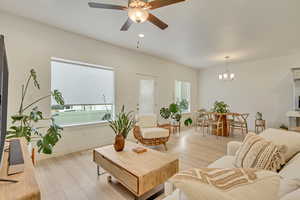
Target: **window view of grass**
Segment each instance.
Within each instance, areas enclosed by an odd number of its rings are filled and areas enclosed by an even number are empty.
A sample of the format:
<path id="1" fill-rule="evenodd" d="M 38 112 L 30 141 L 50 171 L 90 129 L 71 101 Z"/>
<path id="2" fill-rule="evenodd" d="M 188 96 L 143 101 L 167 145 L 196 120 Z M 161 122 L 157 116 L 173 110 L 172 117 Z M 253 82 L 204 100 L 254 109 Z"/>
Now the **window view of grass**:
<path id="1" fill-rule="evenodd" d="M 52 115 L 54 118 L 56 123 L 61 126 L 70 125 L 83 124 L 97 122 L 106 121 L 111 118 L 113 111 L 113 106 L 111 105 L 66 105 L 62 106 L 52 106 Z"/>

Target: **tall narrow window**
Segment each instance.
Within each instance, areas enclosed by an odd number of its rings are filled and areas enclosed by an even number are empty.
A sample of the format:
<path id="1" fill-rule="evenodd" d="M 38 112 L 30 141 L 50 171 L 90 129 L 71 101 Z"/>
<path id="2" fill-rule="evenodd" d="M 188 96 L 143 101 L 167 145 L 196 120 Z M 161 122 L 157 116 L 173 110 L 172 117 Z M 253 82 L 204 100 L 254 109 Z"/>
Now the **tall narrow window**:
<path id="1" fill-rule="evenodd" d="M 191 89 L 191 85 L 189 82 L 179 81 L 175 81 L 175 101 L 180 107 L 183 113 L 184 112 L 190 112 L 190 104 Z"/>
<path id="2" fill-rule="evenodd" d="M 52 114 L 57 123 L 62 126 L 92 123 L 109 120 L 113 116 L 114 110 L 114 72 L 112 69 L 103 67 L 58 59 L 52 59 L 51 64 L 51 89 L 58 89 L 62 94 L 65 100 L 65 105 L 63 106 L 57 105 L 55 101 L 52 98 L 51 107 Z"/>

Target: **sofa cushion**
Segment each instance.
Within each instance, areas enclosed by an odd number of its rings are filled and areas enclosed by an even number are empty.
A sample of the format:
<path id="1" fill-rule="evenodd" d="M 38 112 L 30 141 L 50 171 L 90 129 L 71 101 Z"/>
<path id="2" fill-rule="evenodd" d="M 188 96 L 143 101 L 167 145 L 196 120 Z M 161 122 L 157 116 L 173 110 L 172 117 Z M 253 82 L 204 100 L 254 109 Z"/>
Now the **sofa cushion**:
<path id="1" fill-rule="evenodd" d="M 233 164 L 235 157 L 233 156 L 224 156 L 220 158 L 209 165 L 208 168 L 235 168 L 234 164 Z"/>
<path id="2" fill-rule="evenodd" d="M 235 156 L 240 147 L 241 147 L 242 143 L 243 142 L 234 141 L 230 141 L 227 145 L 227 155 L 234 156 Z"/>
<path id="3" fill-rule="evenodd" d="M 299 153 L 293 157 L 281 170 L 279 173 L 280 176 L 285 178 L 292 179 L 296 178 L 300 179 L 300 171 L 299 173 L 300 165 L 300 153 Z"/>
<path id="4" fill-rule="evenodd" d="M 169 135 L 169 131 L 167 129 L 161 128 L 141 128 L 141 131 L 143 138 L 148 139 L 160 138 L 164 137 L 168 137 Z"/>
<path id="5" fill-rule="evenodd" d="M 292 192 L 288 194 L 281 198 L 279 199 L 282 200 L 299 200 L 300 198 L 300 189 L 297 190 Z"/>
<path id="6" fill-rule="evenodd" d="M 236 167 L 245 168 L 252 168 L 269 170 L 273 171 L 277 171 L 284 164 L 284 160 L 283 153 L 286 148 L 285 146 L 278 146 L 267 140 L 253 133 L 248 133 L 243 143 L 236 154 L 234 164 Z"/>
<path id="7" fill-rule="evenodd" d="M 260 134 L 260 136 L 272 142 L 277 145 L 285 145 L 287 146 L 287 150 L 284 154 L 286 162 L 290 160 L 293 156 L 299 152 L 300 152 L 300 133 L 295 132 L 291 131 L 288 131 L 280 129 L 273 129 L 271 128 L 264 131 Z"/>
<path id="8" fill-rule="evenodd" d="M 156 115 L 148 114 L 150 115 L 141 115 L 137 117 L 138 125 L 139 126 L 142 128 L 149 128 L 156 127 L 157 125 L 157 120 Z"/>
<path id="9" fill-rule="evenodd" d="M 278 174 L 268 171 L 253 169 L 243 169 L 239 168 L 231 169 L 220 169 L 204 168 L 202 169 L 193 169 L 181 172 L 180 172 L 170 179 L 170 182 L 174 184 L 178 188 L 187 196 L 189 200 L 228 200 L 253 200 L 255 199 L 272 200 L 278 199 L 279 179 Z"/>
<path id="10" fill-rule="evenodd" d="M 293 179 L 285 178 L 281 177 L 280 180 L 279 197 L 280 198 L 281 198 L 290 193 L 299 189 L 300 189 L 300 179 Z"/>

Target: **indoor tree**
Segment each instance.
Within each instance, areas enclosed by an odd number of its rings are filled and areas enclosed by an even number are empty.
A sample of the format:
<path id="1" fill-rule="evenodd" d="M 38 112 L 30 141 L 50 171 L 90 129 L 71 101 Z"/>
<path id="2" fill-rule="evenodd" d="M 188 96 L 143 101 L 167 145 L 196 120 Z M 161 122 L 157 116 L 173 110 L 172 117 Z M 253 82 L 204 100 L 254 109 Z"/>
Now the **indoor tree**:
<path id="1" fill-rule="evenodd" d="M 31 69 L 28 77 L 25 83 L 21 87 L 22 92 L 21 97 L 19 108 L 17 114 L 11 116 L 12 122 L 12 126 L 9 128 L 7 138 L 15 138 L 24 137 L 28 143 L 35 142 L 38 148 L 38 153 L 51 154 L 55 145 L 61 137 L 62 128 L 57 125 L 52 117 L 44 117 L 42 112 L 36 104 L 52 96 L 55 101 L 60 105 L 64 105 L 64 100 L 61 93 L 57 90 L 52 91 L 51 93 L 45 96 L 41 97 L 29 104 L 25 104 L 25 100 L 29 85 L 32 83 L 35 88 L 39 90 L 40 89 L 40 85 L 37 79 L 37 75 L 35 70 Z M 39 121 L 50 121 L 50 124 L 47 126 L 38 126 Z"/>

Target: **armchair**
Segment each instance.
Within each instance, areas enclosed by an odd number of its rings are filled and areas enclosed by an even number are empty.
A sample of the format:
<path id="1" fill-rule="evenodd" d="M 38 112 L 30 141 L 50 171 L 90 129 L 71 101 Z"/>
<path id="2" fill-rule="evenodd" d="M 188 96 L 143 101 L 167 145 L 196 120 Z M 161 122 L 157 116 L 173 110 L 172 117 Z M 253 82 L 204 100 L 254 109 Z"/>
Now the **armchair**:
<path id="1" fill-rule="evenodd" d="M 143 145 L 152 146 L 164 145 L 165 150 L 167 150 L 166 142 L 167 143 L 168 142 L 170 135 L 170 127 L 160 126 L 158 125 L 156 115 L 142 115 L 137 117 L 137 125 L 134 127 L 133 132 L 134 137 L 138 140 L 138 142 L 142 143 Z"/>

